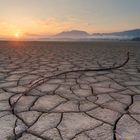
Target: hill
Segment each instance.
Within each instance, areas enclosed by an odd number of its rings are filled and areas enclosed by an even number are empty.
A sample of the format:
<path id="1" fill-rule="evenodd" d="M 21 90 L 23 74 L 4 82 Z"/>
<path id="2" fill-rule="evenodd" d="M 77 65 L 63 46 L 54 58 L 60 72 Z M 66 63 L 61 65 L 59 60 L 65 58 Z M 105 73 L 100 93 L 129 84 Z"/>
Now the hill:
<path id="1" fill-rule="evenodd" d="M 96 36 L 97 34 L 101 36 L 103 35 L 106 36 L 104 35 L 109 36 L 116 36 L 125 37 L 123 36 L 135 38 L 136 37 L 140 37 L 140 29 L 133 29 L 135 30 L 131 30 L 119 32 L 107 33 L 97 33 L 95 34 L 94 32 L 93 36 Z"/>
<path id="2" fill-rule="evenodd" d="M 92 35 L 90 35 L 90 34 L 84 31 L 77 30 L 74 30 L 70 31 L 66 31 L 59 33 L 52 37 L 55 38 L 86 38 Z"/>
<path id="3" fill-rule="evenodd" d="M 140 41 L 140 37 L 135 37 L 137 38 L 133 38 L 132 41 Z"/>

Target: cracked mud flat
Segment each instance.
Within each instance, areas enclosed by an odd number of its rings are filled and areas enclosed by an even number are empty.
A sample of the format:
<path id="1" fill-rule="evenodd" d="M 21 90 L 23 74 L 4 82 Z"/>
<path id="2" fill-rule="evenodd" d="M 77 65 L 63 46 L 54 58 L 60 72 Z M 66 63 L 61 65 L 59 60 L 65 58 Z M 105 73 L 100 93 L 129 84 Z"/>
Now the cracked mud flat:
<path id="1" fill-rule="evenodd" d="M 66 43 L 54 42 L 56 43 L 24 42 L 1 42 L 0 45 L 0 140 L 127 140 L 139 140 L 140 134 L 140 44 L 131 42 L 118 42 L 70 43 Z M 127 52 L 130 52 L 129 56 L 129 60 L 126 64 L 119 68 L 107 70 L 106 68 L 116 67 L 122 64 L 127 58 Z M 102 69 L 106 69 L 106 70 L 99 71 Z"/>

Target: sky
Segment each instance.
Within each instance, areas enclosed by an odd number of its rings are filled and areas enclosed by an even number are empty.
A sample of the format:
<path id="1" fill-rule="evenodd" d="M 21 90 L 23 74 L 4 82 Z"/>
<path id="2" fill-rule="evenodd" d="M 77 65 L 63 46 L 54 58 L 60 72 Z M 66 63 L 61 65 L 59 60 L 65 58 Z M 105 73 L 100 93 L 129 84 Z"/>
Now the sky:
<path id="1" fill-rule="evenodd" d="M 105 32 L 111 32 L 120 31 L 138 28 L 140 27 L 140 0 L 0 0 L 0 37 L 16 37 L 23 36 L 21 37 L 38 36 L 50 36 L 58 33 L 63 31 L 72 30 L 82 30 L 86 31 L 90 33 Z"/>

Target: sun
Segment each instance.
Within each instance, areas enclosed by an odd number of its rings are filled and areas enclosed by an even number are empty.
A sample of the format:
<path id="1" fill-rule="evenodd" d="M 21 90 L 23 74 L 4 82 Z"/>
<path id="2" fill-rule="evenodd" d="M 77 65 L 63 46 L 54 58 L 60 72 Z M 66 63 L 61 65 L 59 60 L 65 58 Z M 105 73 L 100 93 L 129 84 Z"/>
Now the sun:
<path id="1" fill-rule="evenodd" d="M 20 34 L 19 36 L 19 33 L 15 33 L 14 36 L 15 38 L 19 38 Z"/>

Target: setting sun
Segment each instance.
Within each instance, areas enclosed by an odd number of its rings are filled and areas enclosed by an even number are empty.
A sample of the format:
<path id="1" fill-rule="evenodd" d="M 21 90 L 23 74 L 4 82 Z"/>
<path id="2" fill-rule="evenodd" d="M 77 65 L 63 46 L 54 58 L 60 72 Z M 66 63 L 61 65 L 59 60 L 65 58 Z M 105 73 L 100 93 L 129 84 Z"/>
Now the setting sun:
<path id="1" fill-rule="evenodd" d="M 19 33 L 15 33 L 14 36 L 17 38 L 19 38 Z"/>

